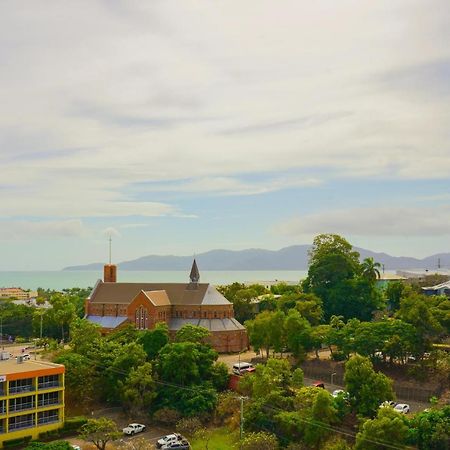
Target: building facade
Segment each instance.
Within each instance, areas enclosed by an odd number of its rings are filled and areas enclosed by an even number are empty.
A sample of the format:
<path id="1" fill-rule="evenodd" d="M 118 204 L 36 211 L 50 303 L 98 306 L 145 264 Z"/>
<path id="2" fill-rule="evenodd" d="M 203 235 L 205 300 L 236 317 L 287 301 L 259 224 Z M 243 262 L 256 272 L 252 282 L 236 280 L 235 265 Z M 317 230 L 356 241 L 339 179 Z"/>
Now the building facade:
<path id="1" fill-rule="evenodd" d="M 20 300 L 28 300 L 37 297 L 38 293 L 35 291 L 27 291 L 17 287 L 11 287 L 9 288 L 0 288 L 0 298 L 10 298 Z"/>
<path id="2" fill-rule="evenodd" d="M 42 361 L 23 361 L 21 357 L 14 359 L 6 359 L 10 353 L 2 352 L 0 363 L 0 448 L 7 441 L 23 438 L 37 439 L 41 433 L 62 428 L 64 421 L 64 366 Z"/>
<path id="3" fill-rule="evenodd" d="M 103 332 L 107 332 L 131 322 L 140 330 L 153 329 L 158 322 L 166 322 L 172 337 L 185 324 L 201 326 L 209 330 L 211 334 L 210 343 L 219 352 L 237 352 L 248 348 L 248 340 L 246 330 L 234 317 L 233 305 L 209 283 L 199 283 L 200 277 L 195 259 L 190 274 L 190 283 L 123 283 L 117 282 L 117 267 L 109 265 L 105 266 L 104 273 L 104 281 L 99 280 L 95 286 L 85 305 L 85 316 L 88 320 L 101 326 Z"/>

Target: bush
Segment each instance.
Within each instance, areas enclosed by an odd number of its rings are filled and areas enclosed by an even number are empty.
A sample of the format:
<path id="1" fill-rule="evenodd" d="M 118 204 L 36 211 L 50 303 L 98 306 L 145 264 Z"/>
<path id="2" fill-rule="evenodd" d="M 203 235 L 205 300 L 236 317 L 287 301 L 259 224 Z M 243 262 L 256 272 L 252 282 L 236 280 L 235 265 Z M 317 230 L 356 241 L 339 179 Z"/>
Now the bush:
<path id="1" fill-rule="evenodd" d="M 176 427 L 176 431 L 181 434 L 191 438 L 203 427 L 202 422 L 198 418 L 194 417 L 184 418 L 177 422 Z"/>
<path id="2" fill-rule="evenodd" d="M 31 436 L 26 437 L 8 440 L 3 442 L 3 447 L 5 448 L 22 447 L 26 445 L 31 440 Z"/>
<path id="3" fill-rule="evenodd" d="M 173 425 L 177 423 L 181 418 L 181 415 L 177 410 L 166 407 L 163 407 L 155 412 L 153 416 L 154 420 L 162 424 L 169 425 Z"/>
<path id="4" fill-rule="evenodd" d="M 23 337 L 19 336 L 16 336 L 14 340 L 15 343 L 18 344 L 26 343 L 27 341 L 27 339 Z"/>
<path id="5" fill-rule="evenodd" d="M 87 418 L 83 416 L 76 416 L 78 417 L 74 417 L 66 419 L 64 423 L 63 430 L 64 431 L 77 431 L 87 422 Z"/>

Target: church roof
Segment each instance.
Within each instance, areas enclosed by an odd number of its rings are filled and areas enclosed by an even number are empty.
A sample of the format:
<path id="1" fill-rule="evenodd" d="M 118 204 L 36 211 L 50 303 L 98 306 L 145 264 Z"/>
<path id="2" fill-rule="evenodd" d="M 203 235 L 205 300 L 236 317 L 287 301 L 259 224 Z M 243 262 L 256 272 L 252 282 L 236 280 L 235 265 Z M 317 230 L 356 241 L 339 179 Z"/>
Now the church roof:
<path id="1" fill-rule="evenodd" d="M 194 290 L 189 283 L 138 283 L 104 282 L 99 280 L 90 296 L 90 303 L 129 304 L 142 290 L 152 299 L 159 299 L 154 301 L 162 301 L 162 294 L 155 294 L 155 291 L 165 291 L 166 295 L 169 300 L 171 305 L 228 305 L 231 303 L 213 287 L 208 283 L 198 283 Z"/>
<path id="2" fill-rule="evenodd" d="M 171 305 L 170 299 L 169 299 L 165 290 L 160 290 L 156 291 L 144 291 L 144 293 L 150 300 L 155 306 L 167 306 Z"/>

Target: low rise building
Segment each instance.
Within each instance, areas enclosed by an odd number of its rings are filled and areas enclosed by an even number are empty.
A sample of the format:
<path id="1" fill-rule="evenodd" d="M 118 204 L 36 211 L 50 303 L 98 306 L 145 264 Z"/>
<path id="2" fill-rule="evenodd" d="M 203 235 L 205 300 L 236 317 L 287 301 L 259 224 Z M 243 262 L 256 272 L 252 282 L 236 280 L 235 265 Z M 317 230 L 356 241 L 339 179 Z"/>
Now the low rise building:
<path id="1" fill-rule="evenodd" d="M 2 287 L 4 288 L 0 288 L 0 298 L 10 298 L 20 300 L 28 300 L 37 297 L 38 293 L 35 291 L 30 291 L 17 287 Z"/>
<path id="2" fill-rule="evenodd" d="M 158 322 L 166 322 L 172 337 L 185 324 L 201 326 L 209 330 L 211 334 L 210 343 L 219 352 L 237 352 L 248 348 L 248 340 L 245 327 L 234 318 L 233 305 L 209 283 L 199 283 L 200 275 L 194 259 L 190 275 L 190 283 L 125 283 L 117 282 L 117 268 L 113 265 L 106 265 L 104 269 L 104 281 L 99 280 L 95 286 L 85 305 L 86 319 L 101 326 L 103 332 L 108 332 L 128 323 L 132 323 L 140 330 L 153 329 Z"/>
<path id="3" fill-rule="evenodd" d="M 14 359 L 9 359 L 9 352 L 2 352 L 0 362 L 0 448 L 7 441 L 23 438 L 37 439 L 41 433 L 62 428 L 64 421 L 64 366 L 43 361 L 25 360 L 21 355 Z"/>

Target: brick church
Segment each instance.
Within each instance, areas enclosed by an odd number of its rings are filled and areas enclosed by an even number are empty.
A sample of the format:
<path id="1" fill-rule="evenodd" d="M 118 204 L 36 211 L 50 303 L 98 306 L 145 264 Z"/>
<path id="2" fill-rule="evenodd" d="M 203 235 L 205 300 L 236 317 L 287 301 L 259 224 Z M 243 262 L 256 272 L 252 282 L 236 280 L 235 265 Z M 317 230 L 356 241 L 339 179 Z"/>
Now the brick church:
<path id="1" fill-rule="evenodd" d="M 104 266 L 104 281 L 98 280 L 90 296 L 86 299 L 85 308 L 86 319 L 101 326 L 102 332 L 106 333 L 131 322 L 140 330 L 152 329 L 158 321 L 167 323 L 171 337 L 185 324 L 201 326 L 209 330 L 211 334 L 210 343 L 219 352 L 238 352 L 248 348 L 248 340 L 245 327 L 234 318 L 233 305 L 209 283 L 199 283 L 200 276 L 195 259 L 190 274 L 190 283 L 135 283 L 117 282 L 117 266 L 109 264 Z"/>

